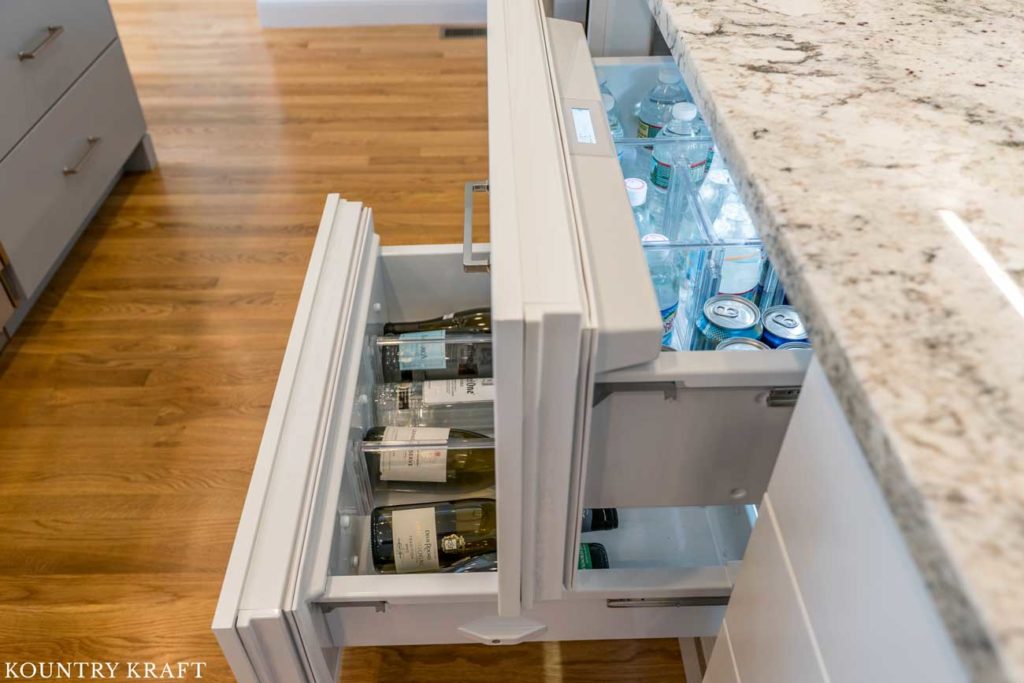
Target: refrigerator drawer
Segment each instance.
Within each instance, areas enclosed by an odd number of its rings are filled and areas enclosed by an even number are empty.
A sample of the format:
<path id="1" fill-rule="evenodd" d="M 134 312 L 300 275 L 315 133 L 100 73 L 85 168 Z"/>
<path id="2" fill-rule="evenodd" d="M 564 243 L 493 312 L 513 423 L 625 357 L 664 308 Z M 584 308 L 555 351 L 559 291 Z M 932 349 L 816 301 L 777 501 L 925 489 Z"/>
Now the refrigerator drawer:
<path id="1" fill-rule="evenodd" d="M 399 502 L 385 498 L 372 499 L 360 475 L 362 437 L 375 420 L 372 406 L 375 381 L 372 339 L 388 320 L 432 318 L 448 310 L 490 305 L 490 279 L 487 273 L 463 273 L 460 245 L 380 248 L 369 209 L 331 194 L 324 211 L 218 605 L 213 628 L 239 681 L 337 681 L 339 648 L 347 642 L 386 641 L 390 606 L 402 604 L 435 604 L 441 610 L 452 604 L 470 604 L 473 617 L 497 613 L 498 574 L 447 574 L 385 575 L 374 572 L 369 550 L 368 523 L 371 506 Z M 349 611 L 384 609 L 380 632 L 351 634 L 342 626 Z M 457 642 L 466 639 L 454 629 L 437 637 Z"/>

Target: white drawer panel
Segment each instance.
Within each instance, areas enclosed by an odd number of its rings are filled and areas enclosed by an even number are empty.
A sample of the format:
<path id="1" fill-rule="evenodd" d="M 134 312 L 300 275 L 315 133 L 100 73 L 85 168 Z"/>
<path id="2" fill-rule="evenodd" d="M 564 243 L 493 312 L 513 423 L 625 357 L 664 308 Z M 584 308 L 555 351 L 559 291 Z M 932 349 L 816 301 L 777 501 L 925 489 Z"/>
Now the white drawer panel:
<path id="1" fill-rule="evenodd" d="M 120 43 L 115 41 L 87 72 L 0 164 L 0 203 L 5 209 L 4 221 L 0 226 L 0 237 L 11 259 L 14 273 L 26 295 L 33 296 L 67 245 L 116 175 L 145 132 L 145 125 Z"/>
<path id="2" fill-rule="evenodd" d="M 0 160 L 60 97 L 116 37 L 116 29 L 106 0 L 3 0 L 0 4 L 0 103 Z"/>
<path id="3" fill-rule="evenodd" d="M 733 652 L 727 626 L 724 622 L 715 642 L 712 656 L 703 679 L 703 683 L 740 683 L 739 675 L 736 669 Z"/>
<path id="4" fill-rule="evenodd" d="M 818 362 L 809 369 L 804 389 L 782 448 L 768 492 L 808 616 L 832 682 L 887 681 L 928 681 L 932 683 L 953 683 L 967 680 L 950 640 L 878 486 Z"/>
<path id="5" fill-rule="evenodd" d="M 788 567 L 784 549 L 780 543 L 770 504 L 762 505 L 760 519 L 754 530 L 726 615 L 725 622 L 739 679 L 761 683 L 825 683 L 825 679 L 809 627 L 801 608 L 799 597 Z M 729 653 L 716 647 L 711 659 L 714 670 L 725 665 L 716 661 Z"/>

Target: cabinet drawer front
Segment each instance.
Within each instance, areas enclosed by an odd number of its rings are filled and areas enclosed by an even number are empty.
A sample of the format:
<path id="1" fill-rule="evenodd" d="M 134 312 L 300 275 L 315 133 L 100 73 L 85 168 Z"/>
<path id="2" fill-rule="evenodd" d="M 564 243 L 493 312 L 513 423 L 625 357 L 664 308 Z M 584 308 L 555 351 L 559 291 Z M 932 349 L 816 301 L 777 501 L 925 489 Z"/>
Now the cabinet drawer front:
<path id="1" fill-rule="evenodd" d="M 0 202 L 5 208 L 5 219 L 0 228 L 0 237 L 10 256 L 14 273 L 26 296 L 33 296 L 78 230 L 145 132 L 145 124 L 119 42 L 114 42 L 89 70 L 0 164 Z"/>
<path id="2" fill-rule="evenodd" d="M 726 615 L 723 629 L 728 631 L 728 639 L 739 679 L 763 683 L 822 683 L 826 681 L 810 628 L 801 608 L 799 597 L 777 529 L 770 502 L 761 507 L 761 518 L 753 533 Z M 708 670 L 718 671 L 729 668 L 726 663 L 717 661 L 729 656 L 730 652 L 716 647 Z"/>
<path id="3" fill-rule="evenodd" d="M 0 159 L 4 156 L 61 96 L 116 37 L 116 29 L 106 0 L 5 0 L 0 5 L 0 45 L 4 48 L 0 61 L 0 116 Z"/>
<path id="4" fill-rule="evenodd" d="M 928 681 L 932 683 L 958 683 L 969 680 L 879 487 L 819 363 L 814 362 L 807 375 L 807 381 L 767 490 L 805 607 L 832 683 L 852 683 L 856 681 Z"/>

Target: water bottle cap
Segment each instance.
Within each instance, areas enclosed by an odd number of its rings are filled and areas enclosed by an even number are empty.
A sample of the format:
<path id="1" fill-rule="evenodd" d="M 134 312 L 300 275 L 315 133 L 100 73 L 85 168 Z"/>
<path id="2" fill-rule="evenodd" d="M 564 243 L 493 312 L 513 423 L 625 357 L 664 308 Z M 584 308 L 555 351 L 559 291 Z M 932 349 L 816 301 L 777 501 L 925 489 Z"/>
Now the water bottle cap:
<path id="1" fill-rule="evenodd" d="M 664 68 L 659 70 L 658 77 L 659 82 L 666 84 L 671 84 L 679 82 L 681 79 L 681 75 L 677 70 L 669 68 Z"/>
<path id="2" fill-rule="evenodd" d="M 602 93 L 602 101 L 604 108 L 605 112 L 611 112 L 616 104 L 614 96 L 608 93 Z"/>
<path id="3" fill-rule="evenodd" d="M 681 102 L 673 105 L 671 112 L 673 118 L 688 121 L 692 121 L 697 117 L 698 113 L 696 106 L 694 104 L 687 102 Z"/>
<path id="4" fill-rule="evenodd" d="M 669 238 L 661 234 L 657 233 L 649 233 L 641 238 L 642 243 L 651 244 L 662 243 L 666 243 L 670 242 Z"/>
<path id="5" fill-rule="evenodd" d="M 646 201 L 648 190 L 648 185 L 644 180 L 637 178 L 626 178 L 625 183 L 626 191 L 631 207 L 635 207 L 643 205 Z"/>

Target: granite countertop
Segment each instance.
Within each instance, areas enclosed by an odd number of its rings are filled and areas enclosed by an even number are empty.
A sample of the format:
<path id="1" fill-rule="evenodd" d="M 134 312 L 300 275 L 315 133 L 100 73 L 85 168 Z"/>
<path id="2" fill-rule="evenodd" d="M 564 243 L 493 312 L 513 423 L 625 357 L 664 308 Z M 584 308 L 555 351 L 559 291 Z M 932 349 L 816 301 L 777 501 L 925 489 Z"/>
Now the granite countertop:
<path id="1" fill-rule="evenodd" d="M 933 0 L 648 0 L 660 27 L 714 133 L 795 304 L 807 319 L 815 347 L 973 681 L 1024 681 L 1024 299 L 1020 289 L 1024 284 L 1024 11 L 1012 0 L 979 3 Z"/>

